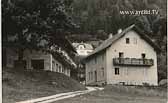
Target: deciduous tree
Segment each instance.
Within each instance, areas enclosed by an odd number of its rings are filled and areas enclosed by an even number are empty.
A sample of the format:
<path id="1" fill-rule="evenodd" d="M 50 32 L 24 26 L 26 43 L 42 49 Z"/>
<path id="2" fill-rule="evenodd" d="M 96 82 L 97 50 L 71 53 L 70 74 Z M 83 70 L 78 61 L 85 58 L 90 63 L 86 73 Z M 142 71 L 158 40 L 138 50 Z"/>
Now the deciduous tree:
<path id="1" fill-rule="evenodd" d="M 69 43 L 65 40 L 65 32 L 69 30 L 74 27 L 74 25 L 68 13 L 70 12 L 71 8 L 70 9 L 71 0 L 2 0 L 2 28 L 3 44 L 3 48 L 7 47 L 7 46 L 15 50 L 18 54 L 18 60 L 23 60 L 24 52 L 25 49 L 36 49 L 43 48 L 47 49 L 51 47 L 52 45 L 56 45 L 65 49 L 65 43 Z"/>

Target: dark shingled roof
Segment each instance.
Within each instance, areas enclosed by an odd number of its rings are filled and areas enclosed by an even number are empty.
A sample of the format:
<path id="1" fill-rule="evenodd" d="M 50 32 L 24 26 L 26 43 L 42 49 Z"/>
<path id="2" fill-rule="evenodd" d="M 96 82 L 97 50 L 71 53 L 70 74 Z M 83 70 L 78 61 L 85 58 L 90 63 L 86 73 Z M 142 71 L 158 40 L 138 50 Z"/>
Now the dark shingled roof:
<path id="1" fill-rule="evenodd" d="M 133 30 L 137 32 L 140 36 L 141 37 L 149 43 L 156 51 L 160 52 L 160 48 L 147 36 L 143 31 L 142 33 L 142 30 L 133 24 L 133 25 L 130 26 L 125 29 L 119 34 L 114 35 L 112 38 L 109 38 L 106 40 L 99 46 L 89 55 L 84 59 L 86 59 L 104 50 L 110 46 L 116 41 L 122 37 L 128 32 L 131 30 Z"/>

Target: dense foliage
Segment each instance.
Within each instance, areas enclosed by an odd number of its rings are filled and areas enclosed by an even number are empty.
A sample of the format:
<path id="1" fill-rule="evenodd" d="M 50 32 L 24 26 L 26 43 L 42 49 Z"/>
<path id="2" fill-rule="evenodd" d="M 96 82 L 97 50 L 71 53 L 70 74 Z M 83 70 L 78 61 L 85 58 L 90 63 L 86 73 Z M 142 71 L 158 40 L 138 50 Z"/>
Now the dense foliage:
<path id="1" fill-rule="evenodd" d="M 145 23 L 144 26 L 146 26 L 147 31 L 153 31 L 154 29 L 154 23 L 162 19 L 163 17 L 166 18 L 166 0 L 74 0 L 73 7 L 73 17 L 75 22 L 80 26 L 80 31 L 78 32 L 84 32 L 93 33 L 97 31 L 97 30 L 101 30 L 101 29 L 108 33 L 116 33 L 118 28 L 124 28 L 128 26 L 133 23 Z M 126 11 L 131 10 L 129 11 L 144 10 L 157 10 L 159 11 L 159 15 L 123 15 L 119 13 L 123 10 Z"/>
<path id="2" fill-rule="evenodd" d="M 71 2 L 70 0 L 2 0 L 2 31 L 3 43 L 3 47 L 7 47 L 7 46 L 14 49 L 19 55 L 18 59 L 21 60 L 23 59 L 23 51 L 26 49 L 34 49 L 45 48 L 45 49 L 49 48 L 53 45 L 56 45 L 65 49 L 65 32 L 70 30 L 70 29 L 74 27 L 74 25 L 68 13 L 69 11 L 70 13 L 71 8 L 69 7 Z"/>

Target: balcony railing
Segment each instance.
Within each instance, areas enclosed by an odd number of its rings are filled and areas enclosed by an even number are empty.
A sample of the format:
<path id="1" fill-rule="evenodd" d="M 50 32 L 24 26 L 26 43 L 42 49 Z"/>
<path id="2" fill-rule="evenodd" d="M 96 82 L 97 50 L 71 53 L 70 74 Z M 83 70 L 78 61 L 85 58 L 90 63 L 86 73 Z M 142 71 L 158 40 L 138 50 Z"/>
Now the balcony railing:
<path id="1" fill-rule="evenodd" d="M 137 58 L 113 58 L 113 64 L 116 65 L 123 65 L 136 66 L 152 66 L 154 63 L 153 59 L 145 59 L 139 58 L 141 59 Z"/>

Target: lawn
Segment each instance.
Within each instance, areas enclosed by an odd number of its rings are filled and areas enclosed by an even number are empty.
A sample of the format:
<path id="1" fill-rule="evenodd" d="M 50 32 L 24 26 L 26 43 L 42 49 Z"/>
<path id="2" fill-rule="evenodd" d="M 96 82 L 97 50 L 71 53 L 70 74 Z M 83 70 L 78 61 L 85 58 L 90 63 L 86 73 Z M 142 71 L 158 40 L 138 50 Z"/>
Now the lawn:
<path id="1" fill-rule="evenodd" d="M 166 103 L 166 91 L 167 89 L 165 88 L 154 87 L 156 88 L 149 87 L 145 87 L 129 86 L 127 86 L 111 85 L 107 85 L 104 90 L 100 91 L 98 91 L 92 92 L 88 94 L 82 95 L 72 98 L 67 99 L 54 102 L 52 103 Z"/>
<path id="2" fill-rule="evenodd" d="M 82 85 L 73 79 L 60 73 L 58 73 L 47 71 L 40 71 L 28 70 L 16 71 L 16 69 L 14 68 L 4 68 L 2 72 L 2 95 L 3 103 L 12 103 L 25 100 L 47 96 L 58 94 L 58 93 L 67 92 L 79 90 L 85 90 L 85 86 Z"/>

